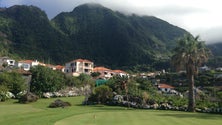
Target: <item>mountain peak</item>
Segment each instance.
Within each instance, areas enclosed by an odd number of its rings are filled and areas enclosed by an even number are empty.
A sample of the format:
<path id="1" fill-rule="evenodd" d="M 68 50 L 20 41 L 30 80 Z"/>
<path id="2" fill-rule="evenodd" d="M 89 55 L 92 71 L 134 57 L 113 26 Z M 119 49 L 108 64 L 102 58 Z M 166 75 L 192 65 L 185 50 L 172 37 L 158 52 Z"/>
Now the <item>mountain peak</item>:
<path id="1" fill-rule="evenodd" d="M 73 9 L 73 13 L 74 11 L 78 11 L 79 9 L 79 11 L 86 10 L 90 10 L 101 9 L 105 9 L 105 7 L 100 4 L 96 3 L 92 3 L 94 2 L 90 3 L 87 3 L 80 5 Z M 107 8 L 106 7 L 106 9 L 107 9 Z"/>
<path id="2" fill-rule="evenodd" d="M 30 6 L 24 5 L 16 5 L 12 6 L 8 8 L 5 10 L 7 14 L 8 15 L 9 15 L 13 18 L 18 18 L 22 20 L 22 18 L 25 18 L 29 16 L 29 18 L 32 17 L 32 18 L 35 17 L 40 17 L 45 18 L 49 19 L 48 18 L 45 12 L 43 11 L 39 8 L 35 6 L 31 5 Z"/>
<path id="3" fill-rule="evenodd" d="M 101 8 L 104 8 L 104 6 L 102 6 L 102 5 L 97 3 L 92 2 L 90 3 L 86 3 L 78 6 L 78 7 L 82 7 L 95 8 L 99 8 L 97 7 Z"/>

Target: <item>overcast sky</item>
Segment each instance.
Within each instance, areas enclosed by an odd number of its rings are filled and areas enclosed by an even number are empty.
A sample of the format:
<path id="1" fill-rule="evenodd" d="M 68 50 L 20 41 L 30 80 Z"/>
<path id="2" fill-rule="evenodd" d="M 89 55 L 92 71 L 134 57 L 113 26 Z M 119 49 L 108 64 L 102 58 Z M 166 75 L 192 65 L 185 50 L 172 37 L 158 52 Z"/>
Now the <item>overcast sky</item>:
<path id="1" fill-rule="evenodd" d="M 213 42 L 218 42 L 218 41 L 222 42 L 222 13 L 221 15 L 222 9 L 222 0 L 0 0 L 0 7 L 7 7 L 18 4 L 21 5 L 34 5 L 40 8 L 45 11 L 50 19 L 56 15 L 61 12 L 68 12 L 73 10 L 78 5 L 90 2 L 99 3 L 106 7 L 116 11 L 117 10 L 129 14 L 134 13 L 140 15 L 152 15 L 167 21 L 172 24 L 180 27 L 185 29 L 190 32 L 194 35 L 200 35 L 201 39 L 208 43 Z"/>

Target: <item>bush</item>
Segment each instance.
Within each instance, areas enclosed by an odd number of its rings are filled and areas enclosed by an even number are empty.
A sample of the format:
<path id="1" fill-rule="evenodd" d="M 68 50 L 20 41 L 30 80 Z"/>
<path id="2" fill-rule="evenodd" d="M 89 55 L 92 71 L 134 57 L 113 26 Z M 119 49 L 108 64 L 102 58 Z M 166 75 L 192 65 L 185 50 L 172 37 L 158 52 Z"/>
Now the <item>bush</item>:
<path id="1" fill-rule="evenodd" d="M 2 92 L 0 92 L 0 101 L 3 102 L 7 100 L 8 99 L 6 95 L 6 93 Z"/>
<path id="2" fill-rule="evenodd" d="M 63 107 L 71 106 L 71 105 L 69 102 L 65 102 L 59 99 L 56 100 L 49 105 L 49 108 L 56 108 L 60 107 L 65 108 Z"/>
<path id="3" fill-rule="evenodd" d="M 105 104 L 109 102 L 112 102 L 110 101 L 114 98 L 113 97 L 112 89 L 105 85 L 101 85 L 101 86 L 95 88 L 94 92 L 89 98 L 87 101 L 88 104 L 91 104 L 93 102 L 102 103 L 100 104 Z"/>
<path id="4" fill-rule="evenodd" d="M 7 96 L 8 89 L 7 86 L 1 85 L 0 86 L 0 101 L 6 101 L 8 99 Z"/>
<path id="5" fill-rule="evenodd" d="M 22 98 L 19 98 L 19 103 L 25 103 L 36 102 L 38 100 L 38 96 L 37 96 L 34 94 L 30 92 L 29 92 L 24 95 L 20 97 Z"/>

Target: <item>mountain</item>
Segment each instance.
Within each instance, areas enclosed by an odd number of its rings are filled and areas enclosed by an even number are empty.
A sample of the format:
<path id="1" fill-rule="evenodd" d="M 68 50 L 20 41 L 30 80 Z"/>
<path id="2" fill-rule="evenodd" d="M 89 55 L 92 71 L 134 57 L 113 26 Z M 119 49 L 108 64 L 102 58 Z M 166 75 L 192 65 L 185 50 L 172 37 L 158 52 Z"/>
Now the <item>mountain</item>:
<path id="1" fill-rule="evenodd" d="M 0 31 L 3 32 L 12 43 L 10 45 L 12 51 L 10 52 L 16 54 L 23 58 L 37 59 L 44 60 L 48 59 L 56 62 L 60 60 L 64 60 L 64 56 L 66 53 L 63 48 L 64 48 L 69 45 L 68 44 L 67 38 L 53 27 L 48 19 L 46 14 L 43 11 L 36 7 L 32 6 L 20 6 L 16 5 L 6 9 L 1 10 L 0 13 Z"/>
<path id="2" fill-rule="evenodd" d="M 55 26 L 59 30 L 63 33 L 70 37 L 72 41 L 74 49 L 73 49 L 77 57 L 83 57 L 92 59 L 98 64 L 106 64 L 113 67 L 126 66 L 132 66 L 138 64 L 150 64 L 156 59 L 166 58 L 169 53 L 169 49 L 174 42 L 176 38 L 183 36 L 186 31 L 157 18 L 150 16 L 145 16 L 141 17 L 136 15 L 129 16 L 116 12 L 97 4 L 85 4 L 77 7 L 71 12 L 62 13 L 56 16 L 52 21 Z"/>
<path id="3" fill-rule="evenodd" d="M 222 56 L 222 42 L 217 42 L 219 43 L 209 44 L 208 46 L 212 52 L 213 55 L 216 56 Z"/>
<path id="4" fill-rule="evenodd" d="M 207 45 L 210 50 L 211 50 L 213 58 L 210 59 L 208 63 L 209 66 L 217 68 L 217 67 L 221 67 L 222 65 L 222 42 L 220 42 L 216 43 Z"/>
<path id="5" fill-rule="evenodd" d="M 175 40 L 188 32 L 176 26 L 172 25 L 165 21 L 152 16 L 125 15 L 119 12 L 115 12 L 98 4 L 84 4 L 75 8 L 70 12 L 63 12 L 59 14 L 51 20 L 48 20 L 47 15 L 43 11 L 36 7 L 32 6 L 14 6 L 4 9 L 0 9 L 0 31 L 7 35 L 7 39 L 11 41 L 10 47 L 11 53 L 16 53 L 22 58 L 36 58 L 42 60 L 49 60 L 54 63 L 64 63 L 76 58 L 86 58 L 92 60 L 98 65 L 110 66 L 112 68 L 119 68 L 124 67 L 129 68 L 133 66 L 140 65 L 164 66 L 165 62 L 169 57 L 170 51 L 175 44 Z"/>

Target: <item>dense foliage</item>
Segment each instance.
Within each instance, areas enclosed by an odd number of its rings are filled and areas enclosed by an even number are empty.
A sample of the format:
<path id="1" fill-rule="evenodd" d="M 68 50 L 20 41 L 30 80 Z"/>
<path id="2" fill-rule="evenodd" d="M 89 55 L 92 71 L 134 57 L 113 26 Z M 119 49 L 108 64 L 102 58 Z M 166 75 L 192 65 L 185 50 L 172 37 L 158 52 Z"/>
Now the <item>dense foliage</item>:
<path id="1" fill-rule="evenodd" d="M 27 85 L 25 85 L 25 81 L 21 74 L 20 74 L 16 72 L 2 72 L 4 73 L 0 73 L 0 87 L 3 91 L 7 92 L 5 91 L 7 90 L 11 92 L 15 95 L 22 91 L 27 89 Z"/>
<path id="2" fill-rule="evenodd" d="M 36 66 L 31 69 L 32 77 L 30 88 L 30 91 L 40 96 L 45 92 L 53 92 L 57 91 L 61 89 L 65 86 L 65 77 L 63 73 L 59 71 L 55 71 L 47 67 L 40 66 Z"/>
<path id="3" fill-rule="evenodd" d="M 88 100 L 89 101 L 96 102 L 100 103 L 105 104 L 109 101 L 112 101 L 113 95 L 112 90 L 109 86 L 103 85 L 100 86 L 95 88 L 94 91 Z"/>
<path id="4" fill-rule="evenodd" d="M 67 43 L 66 37 L 57 31 L 56 30 L 56 29 L 52 27 L 46 15 L 43 11 L 36 7 L 32 6 L 16 6 L 18 5 L 5 9 L 0 12 L 0 22 L 4 22 L 0 24 L 0 31 L 6 35 L 8 40 L 12 41 L 12 42 L 9 47 L 11 53 L 15 55 L 19 55 L 22 58 L 26 58 L 43 60 L 56 62 L 61 63 L 59 60 L 65 60 L 63 55 L 66 55 L 66 51 L 63 51 L 65 47 L 63 46 L 69 46 Z"/>

